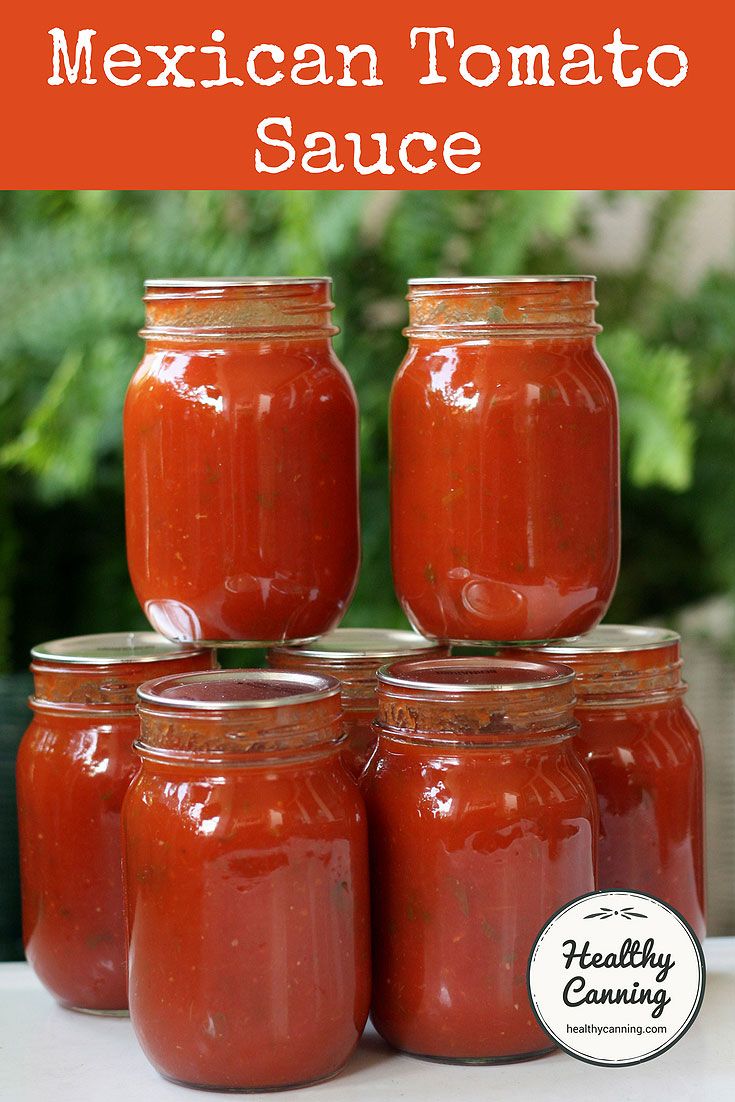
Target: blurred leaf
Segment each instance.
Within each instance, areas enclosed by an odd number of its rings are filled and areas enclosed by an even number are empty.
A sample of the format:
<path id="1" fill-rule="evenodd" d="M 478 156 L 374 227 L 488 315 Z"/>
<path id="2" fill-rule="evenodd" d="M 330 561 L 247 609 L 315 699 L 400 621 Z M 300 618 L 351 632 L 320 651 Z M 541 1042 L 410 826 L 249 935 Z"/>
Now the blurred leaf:
<path id="1" fill-rule="evenodd" d="M 682 351 L 669 347 L 649 348 L 633 330 L 621 329 L 602 335 L 599 340 L 600 350 L 615 378 L 620 400 L 621 436 L 621 450 L 633 483 L 640 487 L 660 484 L 674 490 L 683 490 L 689 486 L 692 474 L 693 454 L 693 428 L 690 420 L 691 380 L 689 357 Z"/>
<path id="2" fill-rule="evenodd" d="M 19 435 L 0 449 L 0 464 L 8 469 L 17 468 L 36 478 L 43 497 L 50 502 L 69 495 L 81 495 L 92 485 L 98 456 L 106 448 L 116 448 L 119 442 L 118 420 L 124 395 L 123 375 L 120 370 L 120 346 L 112 339 L 97 342 L 85 357 L 80 351 L 69 351 L 51 377 L 38 402 L 28 416 Z M 114 416 L 115 430 L 111 435 L 108 430 Z"/>

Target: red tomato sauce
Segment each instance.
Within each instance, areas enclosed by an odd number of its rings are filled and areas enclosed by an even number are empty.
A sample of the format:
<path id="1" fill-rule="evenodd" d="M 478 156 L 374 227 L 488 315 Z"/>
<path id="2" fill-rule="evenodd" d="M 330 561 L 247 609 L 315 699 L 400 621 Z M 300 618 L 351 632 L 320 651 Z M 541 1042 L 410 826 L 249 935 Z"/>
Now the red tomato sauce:
<path id="1" fill-rule="evenodd" d="M 369 813 L 373 893 L 374 959 L 373 1022 L 387 1041 L 405 1052 L 446 1061 L 488 1063 L 537 1056 L 553 1047 L 532 1012 L 525 985 L 529 951 L 546 920 L 564 903 L 595 888 L 597 816 L 591 779 L 572 749 L 573 731 L 571 671 L 559 665 L 456 658 L 441 662 L 401 662 L 379 674 L 379 743 L 361 782 Z"/>
<path id="2" fill-rule="evenodd" d="M 343 724 L 346 736 L 342 748 L 342 758 L 352 777 L 359 778 L 377 742 L 377 732 L 374 725 L 377 714 L 377 671 L 383 665 L 403 657 L 446 657 L 450 649 L 435 644 L 412 632 L 395 630 L 352 628 L 339 628 L 306 647 L 272 648 L 268 656 L 268 663 L 273 668 L 300 670 L 309 673 L 336 677 L 342 685 Z"/>
<path id="3" fill-rule="evenodd" d="M 705 934 L 704 786 L 702 742 L 696 721 L 684 703 L 685 684 L 681 680 L 680 642 L 677 633 L 660 629 L 602 625 L 583 640 L 571 640 L 525 655 L 529 658 L 548 658 L 568 664 L 577 671 L 577 717 L 581 727 L 575 743 L 595 783 L 600 810 L 599 887 L 604 890 L 618 888 L 648 892 L 678 909 L 701 939 Z"/>
<path id="4" fill-rule="evenodd" d="M 364 1028 L 370 997 L 369 913 L 366 822 L 362 797 L 340 762 L 338 742 L 341 733 L 339 687 L 334 680 L 279 672 L 231 671 L 212 680 L 171 678 L 143 687 L 141 770 L 127 797 L 124 810 L 125 858 L 130 945 L 130 1008 L 133 1025 L 146 1055 L 164 1076 L 189 1085 L 225 1089 L 273 1089 L 330 1078 L 347 1060 Z"/>
<path id="5" fill-rule="evenodd" d="M 329 280 L 147 284 L 146 354 L 128 389 L 124 414 L 124 441 L 128 562 L 134 589 L 151 624 L 170 639 L 265 644 L 314 638 L 337 625 L 354 591 L 359 561 L 357 406 L 353 385 L 331 348 Z"/>
<path id="6" fill-rule="evenodd" d="M 617 403 L 613 382 L 595 347 L 594 282 L 590 276 L 564 280 L 490 281 L 410 281 L 409 349 L 394 383 L 391 399 L 391 491 L 393 572 L 399 600 L 413 626 L 428 637 L 459 642 L 545 640 L 589 631 L 601 618 L 612 599 L 619 564 L 619 473 Z"/>
<path id="7" fill-rule="evenodd" d="M 122 1013 L 127 1007 L 126 948 L 121 861 L 120 815 L 123 798 L 140 764 L 131 747 L 140 730 L 133 704 L 137 685 L 150 674 L 210 668 L 212 656 L 195 652 L 186 656 L 150 633 L 63 640 L 34 649 L 35 695 L 31 702 L 34 717 L 20 744 L 17 762 L 17 787 L 24 942 L 27 957 L 44 986 L 65 1006 L 89 1011 Z M 138 661 L 127 663 L 119 659 L 125 651 L 137 652 Z M 59 651 L 72 656 L 72 662 L 60 658 Z"/>

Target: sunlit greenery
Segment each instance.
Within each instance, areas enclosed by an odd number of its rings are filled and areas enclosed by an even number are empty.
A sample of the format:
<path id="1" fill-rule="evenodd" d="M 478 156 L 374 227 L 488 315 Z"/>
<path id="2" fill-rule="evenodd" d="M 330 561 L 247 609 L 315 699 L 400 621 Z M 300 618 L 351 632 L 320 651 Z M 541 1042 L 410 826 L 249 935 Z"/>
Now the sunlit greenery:
<path id="1" fill-rule="evenodd" d="M 125 387 L 140 355 L 141 294 L 143 278 L 215 275 L 331 274 L 335 280 L 339 352 L 356 382 L 362 411 L 364 574 L 347 622 L 401 623 L 392 592 L 388 551 L 386 406 L 390 382 L 404 351 L 405 281 L 411 276 L 453 273 L 497 274 L 575 270 L 574 246 L 589 233 L 588 200 L 572 192 L 22 192 L 0 194 L 0 668 L 23 666 L 32 641 L 55 635 L 126 627 L 143 622 L 127 579 L 123 539 L 120 415 Z M 614 614 L 629 619 L 669 612 L 705 594 L 735 587 L 735 274 L 715 271 L 687 295 L 675 289 L 668 275 L 687 259 L 679 254 L 677 228 L 687 214 L 692 195 L 675 192 L 646 197 L 649 223 L 635 262 L 626 272 L 600 272 L 601 347 L 616 377 L 621 399 L 624 466 L 624 563 Z M 611 191 L 603 200 L 614 204 L 621 196 Z"/>

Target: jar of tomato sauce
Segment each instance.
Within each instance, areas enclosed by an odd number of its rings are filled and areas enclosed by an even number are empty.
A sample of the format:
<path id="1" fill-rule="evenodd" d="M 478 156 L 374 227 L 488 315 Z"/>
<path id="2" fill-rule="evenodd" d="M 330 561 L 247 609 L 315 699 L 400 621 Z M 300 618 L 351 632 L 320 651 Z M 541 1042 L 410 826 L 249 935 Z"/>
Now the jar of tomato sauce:
<path id="1" fill-rule="evenodd" d="M 377 670 L 388 662 L 410 657 L 447 657 L 448 647 L 439 646 L 410 631 L 363 628 L 339 628 L 312 644 L 303 646 L 275 648 L 269 652 L 268 661 L 272 668 L 291 669 L 336 677 L 341 683 L 343 718 L 346 735 L 342 753 L 345 765 L 355 778 L 360 776 L 378 739 L 374 725 L 377 713 Z"/>
<path id="2" fill-rule="evenodd" d="M 126 949 L 121 861 L 120 815 L 123 797 L 139 765 L 132 746 L 140 728 L 135 706 L 137 686 L 152 675 L 208 669 L 212 664 L 212 653 L 174 645 L 150 631 L 74 637 L 45 643 L 33 648 L 31 669 L 34 676 L 33 719 L 21 742 L 17 760 L 17 791 L 24 942 L 27 956 L 41 982 L 65 1007 L 108 1014 L 126 1012 Z"/>
<path id="3" fill-rule="evenodd" d="M 645 891 L 669 903 L 684 916 L 701 939 L 705 933 L 703 754 L 699 727 L 684 702 L 686 687 L 681 675 L 680 637 L 676 632 L 652 627 L 601 625 L 583 638 L 565 640 L 527 655 L 566 663 L 576 671 L 576 715 L 581 727 L 575 743 L 592 776 L 598 796 L 600 816 L 599 885 L 601 890 L 620 889 Z"/>
<path id="4" fill-rule="evenodd" d="M 409 286 L 409 349 L 394 383 L 391 399 L 391 492 L 393 573 L 398 597 L 412 625 L 427 637 L 464 643 L 543 641 L 587 631 L 598 623 L 611 601 L 619 565 L 619 455 L 616 393 L 612 379 L 596 349 L 594 278 L 590 276 L 411 280 Z"/>
<path id="5" fill-rule="evenodd" d="M 128 565 L 135 591 L 152 626 L 171 640 L 258 646 L 311 639 L 337 626 L 354 591 L 359 563 L 357 400 L 350 379 L 332 350 L 331 279 L 152 280 L 146 283 L 145 355 L 129 387 L 123 414 Z"/>
<path id="6" fill-rule="evenodd" d="M 369 814 L 373 888 L 374 966 L 373 1022 L 385 1039 L 396 1048 L 415 1055 L 457 1063 L 492 1063 L 533 1057 L 553 1047 L 533 1014 L 526 988 L 527 964 L 533 943 L 547 919 L 565 903 L 594 889 L 598 823 L 594 790 L 588 773 L 573 750 L 573 672 L 563 665 L 473 657 L 396 663 L 379 671 L 379 741 L 361 782 Z"/>
<path id="7" fill-rule="evenodd" d="M 229 1090 L 278 1089 L 321 1080 L 336 1074 L 351 1054 L 367 1019 L 370 986 L 367 833 L 362 796 L 340 762 L 341 718 L 339 682 L 293 672 L 244 670 L 160 679 L 140 688 L 141 770 L 125 801 L 124 838 L 129 934 L 129 992 L 132 1024 L 146 1055 L 163 1076 L 191 1086 Z"/>

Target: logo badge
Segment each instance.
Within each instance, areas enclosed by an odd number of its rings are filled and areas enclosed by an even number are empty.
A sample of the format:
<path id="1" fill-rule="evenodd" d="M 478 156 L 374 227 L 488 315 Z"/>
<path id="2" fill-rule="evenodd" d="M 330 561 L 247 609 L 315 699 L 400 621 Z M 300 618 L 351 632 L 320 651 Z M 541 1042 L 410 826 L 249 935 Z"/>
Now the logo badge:
<path id="1" fill-rule="evenodd" d="M 542 1028 L 569 1054 L 590 1063 L 607 1066 L 627 1066 L 653 1059 L 676 1043 L 691 1026 L 701 1007 L 705 983 L 705 965 L 700 943 L 686 921 L 666 903 L 644 893 L 628 891 L 596 892 L 573 901 L 554 915 L 540 932 L 529 957 L 528 984 L 531 1004 Z"/>

